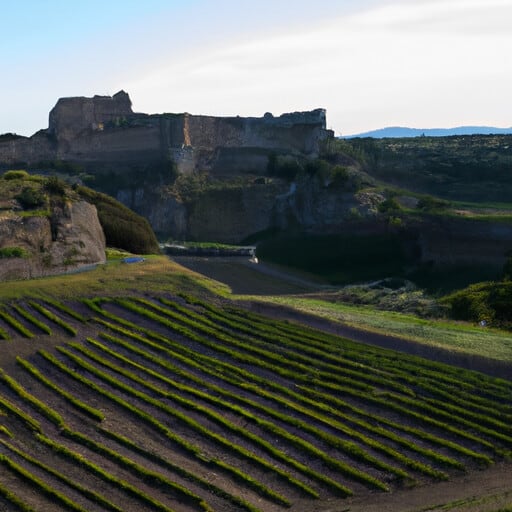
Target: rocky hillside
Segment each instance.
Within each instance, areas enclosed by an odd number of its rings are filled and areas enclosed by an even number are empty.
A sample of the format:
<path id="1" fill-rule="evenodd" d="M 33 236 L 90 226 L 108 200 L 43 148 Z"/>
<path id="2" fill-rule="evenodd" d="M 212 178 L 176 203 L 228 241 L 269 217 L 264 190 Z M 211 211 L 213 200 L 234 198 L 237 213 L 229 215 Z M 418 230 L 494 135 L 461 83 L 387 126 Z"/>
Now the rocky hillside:
<path id="1" fill-rule="evenodd" d="M 29 175 L 23 171 L 9 171 L 0 176 L 0 280 L 31 278 L 75 270 L 88 265 L 105 262 L 105 236 L 99 221 L 96 206 L 82 199 L 58 179 Z"/>
<path id="2" fill-rule="evenodd" d="M 95 204 L 109 244 L 137 252 L 154 252 L 159 249 L 151 228 L 163 239 L 233 243 L 252 242 L 277 234 L 304 237 L 309 235 L 387 237 L 400 241 L 408 270 L 417 266 L 464 266 L 476 268 L 491 267 L 497 276 L 512 248 L 512 204 L 508 204 L 512 188 L 510 175 L 512 136 L 500 135 L 461 137 L 419 137 L 412 139 L 335 139 L 325 125 L 326 114 L 323 109 L 275 116 L 269 113 L 260 118 L 221 118 L 183 114 L 140 114 L 132 112 L 130 97 L 122 91 L 112 97 L 66 98 L 59 100 L 50 114 L 49 127 L 28 139 L 11 134 L 0 135 L 0 168 L 24 160 L 30 170 L 72 174 L 75 181 L 107 194 L 147 219 L 149 225 L 105 196 L 76 190 L 86 202 Z M 330 249 L 325 257 L 334 259 Z M 134 240 L 142 244 L 129 246 Z"/>

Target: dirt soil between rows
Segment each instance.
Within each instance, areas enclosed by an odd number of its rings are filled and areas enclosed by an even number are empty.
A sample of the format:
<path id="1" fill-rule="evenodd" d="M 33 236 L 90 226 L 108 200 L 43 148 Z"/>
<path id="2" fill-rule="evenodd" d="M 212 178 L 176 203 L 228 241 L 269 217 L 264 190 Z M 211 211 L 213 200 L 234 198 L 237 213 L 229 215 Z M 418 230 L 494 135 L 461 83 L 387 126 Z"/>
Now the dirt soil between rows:
<path id="1" fill-rule="evenodd" d="M 462 477 L 455 477 L 446 482 L 420 486 L 412 489 L 397 490 L 388 494 L 372 493 L 359 497 L 341 500 L 336 499 L 315 503 L 298 501 L 292 506 L 291 512 L 425 512 L 429 511 L 480 512 L 496 512 L 512 506 L 512 462 L 506 461 L 482 471 L 472 471 Z M 454 353 L 450 351 L 424 345 L 402 338 L 369 332 L 287 307 L 255 301 L 239 300 L 239 306 L 273 318 L 297 322 L 356 341 L 396 350 L 406 353 L 508 379 L 512 378 L 512 364 L 475 356 Z M 207 276 L 225 283 L 232 288 L 233 293 L 250 294 L 251 283 L 239 283 L 240 276 L 247 277 L 247 272 L 226 272 L 227 262 L 216 263 L 201 261 L 187 262 L 182 259 L 179 263 Z M 250 265 L 250 272 L 256 274 L 263 270 L 255 294 L 264 294 L 269 281 L 271 285 L 270 293 L 274 293 L 282 285 L 284 294 L 311 291 L 315 284 L 297 280 L 288 281 L 283 273 L 269 272 L 261 267 Z M 235 269 L 248 264 L 237 260 Z"/>

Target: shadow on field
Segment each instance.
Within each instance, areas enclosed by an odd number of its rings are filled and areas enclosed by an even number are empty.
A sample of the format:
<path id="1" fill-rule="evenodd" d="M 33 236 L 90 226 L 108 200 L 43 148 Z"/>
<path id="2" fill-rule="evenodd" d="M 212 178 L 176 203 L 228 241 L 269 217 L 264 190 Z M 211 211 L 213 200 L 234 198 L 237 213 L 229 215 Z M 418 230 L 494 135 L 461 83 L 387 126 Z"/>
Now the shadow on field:
<path id="1" fill-rule="evenodd" d="M 230 287 L 233 294 L 238 295 L 284 295 L 299 294 L 323 289 L 323 285 L 306 279 L 287 272 L 281 271 L 276 267 L 251 261 L 246 257 L 213 257 L 173 256 L 172 260 L 189 269 L 225 284 Z"/>

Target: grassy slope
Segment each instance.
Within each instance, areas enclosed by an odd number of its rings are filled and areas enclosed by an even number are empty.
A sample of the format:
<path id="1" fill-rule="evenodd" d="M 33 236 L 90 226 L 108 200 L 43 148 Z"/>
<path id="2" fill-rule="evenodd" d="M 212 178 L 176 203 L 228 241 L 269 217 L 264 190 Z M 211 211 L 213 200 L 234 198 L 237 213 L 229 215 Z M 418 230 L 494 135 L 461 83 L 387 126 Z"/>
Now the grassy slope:
<path id="1" fill-rule="evenodd" d="M 339 142 L 340 149 L 350 151 L 367 165 L 371 175 L 387 182 L 420 192 L 432 194 L 454 200 L 478 201 L 510 201 L 510 193 L 512 184 L 509 171 L 512 158 L 511 142 L 512 135 L 475 135 L 473 136 L 438 137 L 424 137 L 389 139 L 355 139 Z"/>
<path id="2" fill-rule="evenodd" d="M 300 311 L 339 321 L 351 326 L 368 331 L 402 337 L 420 343 L 461 353 L 484 356 L 493 359 L 512 362 L 512 338 L 509 332 L 497 329 L 483 328 L 464 322 L 452 322 L 444 320 L 425 320 L 412 315 L 387 311 L 380 311 L 368 306 L 356 306 L 347 304 L 333 303 L 316 299 L 292 297 L 281 297 L 275 296 L 262 299 L 276 304 L 290 306 Z"/>
<path id="3" fill-rule="evenodd" d="M 119 260 L 115 260 L 106 265 L 85 273 L 12 283 L 0 283 L 0 302 L 21 298 L 26 300 L 32 297 L 52 297 L 67 300 L 85 296 L 111 295 L 128 296 L 134 291 L 145 292 L 191 293 L 209 300 L 217 296 L 232 297 L 228 287 L 185 269 L 163 256 L 150 256 L 143 262 L 135 264 L 124 264 Z M 468 324 L 455 324 L 420 320 L 412 316 L 378 311 L 363 307 L 355 307 L 297 298 L 269 297 L 273 302 L 290 304 L 299 309 L 340 320 L 359 327 L 364 325 L 370 330 L 406 335 L 422 342 L 453 346 L 455 350 L 466 351 L 470 353 L 481 353 L 484 346 L 486 354 L 499 359 L 512 361 L 512 344 L 509 336 L 496 331 L 476 329 Z"/>
<path id="4" fill-rule="evenodd" d="M 395 312 L 379 311 L 367 306 L 357 306 L 290 296 L 232 296 L 228 286 L 186 269 L 163 256 L 148 256 L 143 263 L 125 264 L 118 259 L 91 271 L 70 275 L 57 276 L 33 280 L 0 283 L 0 301 L 34 297 L 48 297 L 70 299 L 82 296 L 107 295 L 118 295 L 131 292 L 159 291 L 193 293 L 208 297 L 216 296 L 264 300 L 293 307 L 299 310 L 335 320 L 369 331 L 399 336 L 432 346 L 447 348 L 461 353 L 476 354 L 503 361 L 512 361 L 512 340 L 509 332 L 496 329 L 480 328 L 470 323 L 420 319 L 414 316 Z M 257 281 L 262 278 L 257 273 L 249 272 L 240 276 L 249 287 L 247 280 Z"/>
<path id="5" fill-rule="evenodd" d="M 114 295 L 133 290 L 142 291 L 185 291 L 196 289 L 224 294 L 228 291 L 227 287 L 189 271 L 174 263 L 164 256 L 147 256 L 143 262 L 132 264 L 126 264 L 119 260 L 114 260 L 93 270 L 81 273 L 44 278 L 25 281 L 7 282 L 0 283 L 0 301 L 19 299 L 46 297 L 68 299 L 99 294 Z"/>

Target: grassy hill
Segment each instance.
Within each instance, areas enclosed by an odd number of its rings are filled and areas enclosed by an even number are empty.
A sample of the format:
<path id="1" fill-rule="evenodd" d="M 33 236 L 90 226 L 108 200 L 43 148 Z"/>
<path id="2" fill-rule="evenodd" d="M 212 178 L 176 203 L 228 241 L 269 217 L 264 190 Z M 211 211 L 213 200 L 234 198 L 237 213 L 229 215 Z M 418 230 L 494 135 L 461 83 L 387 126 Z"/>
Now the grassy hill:
<path id="1" fill-rule="evenodd" d="M 364 498 L 454 479 L 502 462 L 512 450 L 512 382 L 377 347 L 353 342 L 297 323 L 285 322 L 253 313 L 211 291 L 226 293 L 226 289 L 161 257 L 152 257 L 131 266 L 118 260 L 90 273 L 21 283 L 19 290 L 1 284 L 0 335 L 5 348 L 0 355 L 0 406 L 4 414 L 0 422 L 0 508 L 7 510 L 182 510 L 265 511 L 319 509 L 334 505 L 343 510 L 349 496 Z M 506 504 L 505 493 L 493 503 Z"/>
<path id="2" fill-rule="evenodd" d="M 340 150 L 349 152 L 362 161 L 367 172 L 383 181 L 402 188 L 434 195 L 452 200 L 495 203 L 509 203 L 512 190 L 512 135 L 466 135 L 468 136 L 392 138 L 376 139 L 366 138 L 345 140 L 336 142 Z"/>

